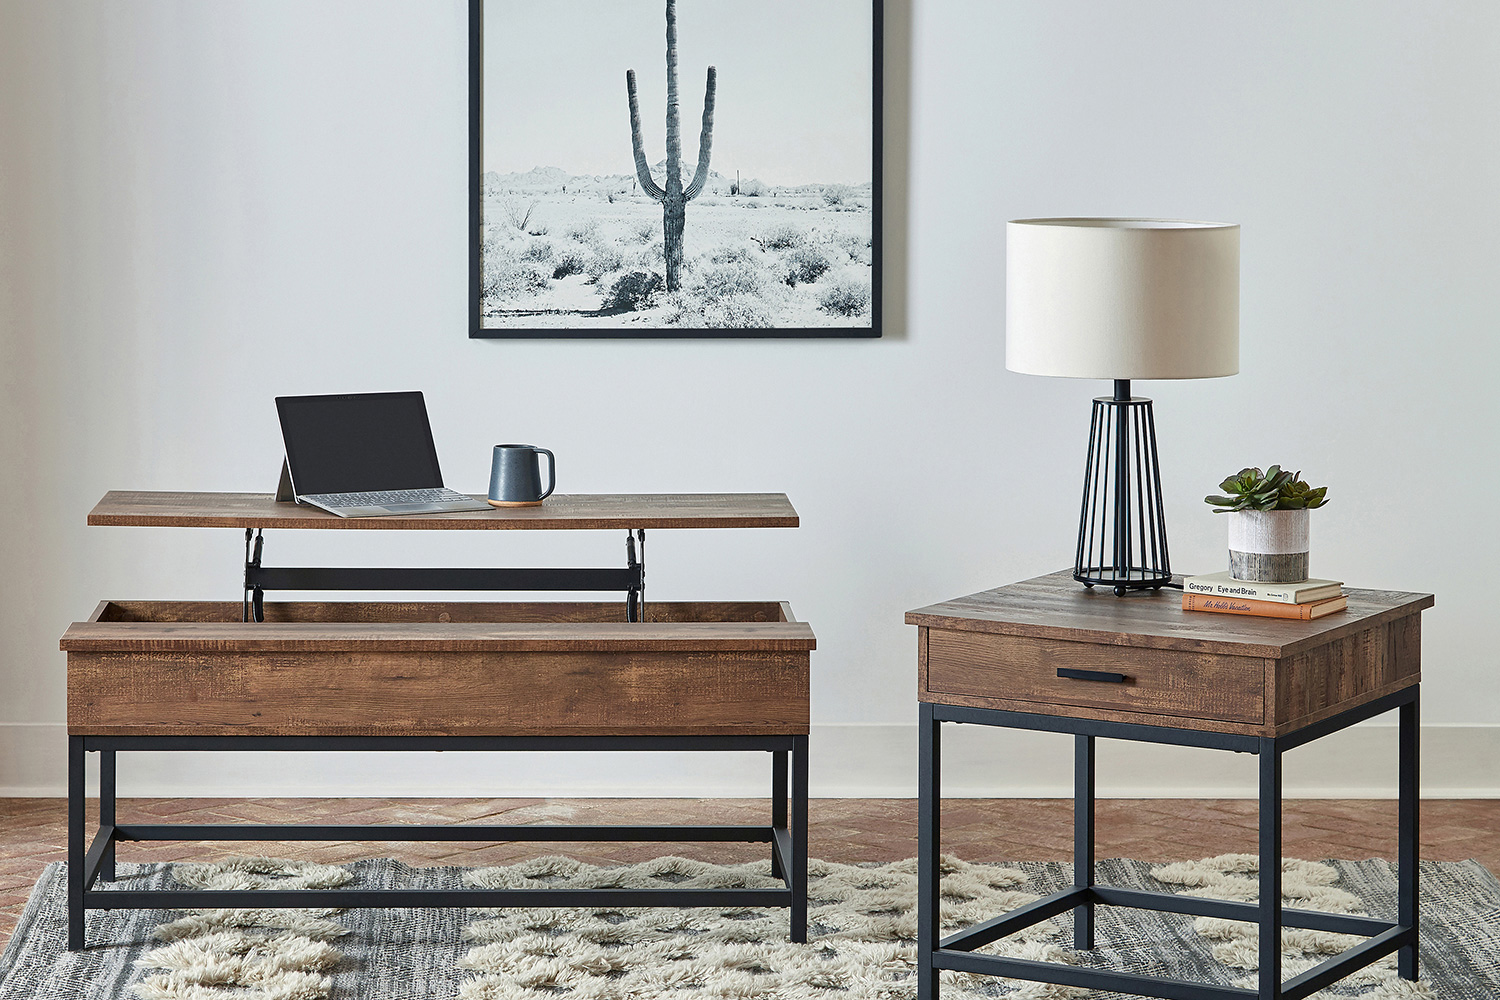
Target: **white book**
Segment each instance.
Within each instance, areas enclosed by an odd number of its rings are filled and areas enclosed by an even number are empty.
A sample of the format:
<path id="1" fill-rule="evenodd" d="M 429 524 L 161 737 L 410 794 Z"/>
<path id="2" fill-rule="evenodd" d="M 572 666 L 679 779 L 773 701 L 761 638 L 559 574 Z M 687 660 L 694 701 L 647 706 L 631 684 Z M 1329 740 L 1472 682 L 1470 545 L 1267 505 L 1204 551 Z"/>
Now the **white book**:
<path id="1" fill-rule="evenodd" d="M 1275 583 L 1242 581 L 1233 579 L 1228 571 L 1189 577 L 1183 583 L 1184 592 L 1221 597 L 1237 597 L 1290 604 L 1306 604 L 1338 596 L 1342 593 L 1342 582 L 1319 579 L 1310 579 L 1295 583 Z"/>

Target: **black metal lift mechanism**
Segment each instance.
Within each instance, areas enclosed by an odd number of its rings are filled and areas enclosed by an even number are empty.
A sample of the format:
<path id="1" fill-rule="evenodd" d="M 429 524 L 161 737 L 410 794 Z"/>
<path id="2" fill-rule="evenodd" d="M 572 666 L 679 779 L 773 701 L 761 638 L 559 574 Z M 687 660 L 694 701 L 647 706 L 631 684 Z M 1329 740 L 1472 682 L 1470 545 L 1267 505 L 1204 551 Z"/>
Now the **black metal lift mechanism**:
<path id="1" fill-rule="evenodd" d="M 625 592 L 625 620 L 632 622 L 644 621 L 645 573 L 645 529 L 627 530 L 625 568 L 469 568 L 267 567 L 262 564 L 264 538 L 261 529 L 245 529 L 245 554 L 242 621 L 264 622 L 264 593 L 268 590 L 335 590 L 358 591 L 399 590 L 470 591 L 568 591 Z"/>
<path id="2" fill-rule="evenodd" d="M 1283 736 L 1271 738 L 923 703 L 920 708 L 918 962 L 918 998 L 937 1000 L 939 970 L 946 969 L 1173 1000 L 1300 1000 L 1396 951 L 1399 976 L 1412 981 L 1418 977 L 1418 687 L 1412 686 Z M 940 724 L 947 721 L 1075 735 L 1074 886 L 938 940 L 940 804 Z M 1099 886 L 1094 883 L 1095 741 L 1099 737 L 1226 750 L 1259 755 L 1259 902 L 1249 903 Z M 1399 710 L 1398 917 L 1395 923 L 1366 917 L 1282 907 L 1281 831 L 1282 753 L 1393 709 Z M 1093 949 L 1093 908 L 1100 904 L 1255 922 L 1259 928 L 1259 989 L 1249 989 L 974 953 L 977 948 L 1069 910 L 1074 910 L 1074 947 L 1081 950 Z M 1370 939 L 1283 983 L 1281 979 L 1281 928 L 1304 928 L 1362 936 Z"/>
<path id="3" fill-rule="evenodd" d="M 69 736 L 68 948 L 75 951 L 85 946 L 85 912 L 91 909 L 185 908 L 639 906 L 789 907 L 791 940 L 806 942 L 808 795 L 808 736 L 667 736 L 376 736 Z M 771 826 L 586 825 L 417 825 L 119 824 L 116 809 L 117 751 L 763 751 L 772 754 Z M 114 882 L 116 844 L 122 841 L 422 841 L 761 842 L 770 844 L 772 874 L 785 884 L 779 889 L 492 889 L 169 890 L 95 889 L 96 882 Z M 627 533 L 625 569 L 458 569 L 268 568 L 261 565 L 263 535 L 247 528 L 243 621 L 264 621 L 264 590 L 424 589 L 443 590 L 625 590 L 627 621 L 644 621 L 644 528 Z M 85 754 L 99 752 L 99 828 L 85 852 Z"/>

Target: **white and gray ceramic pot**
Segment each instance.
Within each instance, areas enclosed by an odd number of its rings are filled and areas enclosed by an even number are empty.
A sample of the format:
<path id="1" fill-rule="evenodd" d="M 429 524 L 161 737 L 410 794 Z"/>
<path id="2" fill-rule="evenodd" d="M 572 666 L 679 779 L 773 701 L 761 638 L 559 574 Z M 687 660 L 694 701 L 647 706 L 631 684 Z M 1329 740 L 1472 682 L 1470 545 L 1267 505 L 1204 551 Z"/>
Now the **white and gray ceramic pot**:
<path id="1" fill-rule="evenodd" d="M 1235 511 L 1228 514 L 1229 571 L 1233 579 L 1258 582 L 1293 583 L 1309 579 L 1309 510 Z"/>

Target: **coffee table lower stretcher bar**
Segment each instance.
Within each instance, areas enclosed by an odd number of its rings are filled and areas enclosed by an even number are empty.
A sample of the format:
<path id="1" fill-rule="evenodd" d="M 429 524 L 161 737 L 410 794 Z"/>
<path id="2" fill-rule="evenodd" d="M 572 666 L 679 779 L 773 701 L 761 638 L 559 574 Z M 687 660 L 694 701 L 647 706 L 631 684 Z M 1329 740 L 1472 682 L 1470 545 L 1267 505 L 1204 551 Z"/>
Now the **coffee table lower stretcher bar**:
<path id="1" fill-rule="evenodd" d="M 785 604 L 767 602 L 652 603 L 643 622 L 619 622 L 618 605 L 589 603 L 350 602 L 264 604 L 264 622 L 241 622 L 241 606 L 224 602 L 103 602 L 88 622 L 73 623 L 60 644 L 69 654 L 69 948 L 83 947 L 85 910 L 166 907 L 712 905 L 789 907 L 792 940 L 806 940 L 808 664 L 816 640 Z M 770 826 L 417 826 L 139 825 L 119 822 L 116 806 L 117 752 L 142 750 L 757 751 L 773 755 Z M 723 841 L 770 843 L 772 871 L 785 888 L 690 890 L 123 890 L 94 888 L 113 879 L 115 845 L 123 840 Z M 100 752 L 100 828 L 85 851 L 85 754 Z"/>

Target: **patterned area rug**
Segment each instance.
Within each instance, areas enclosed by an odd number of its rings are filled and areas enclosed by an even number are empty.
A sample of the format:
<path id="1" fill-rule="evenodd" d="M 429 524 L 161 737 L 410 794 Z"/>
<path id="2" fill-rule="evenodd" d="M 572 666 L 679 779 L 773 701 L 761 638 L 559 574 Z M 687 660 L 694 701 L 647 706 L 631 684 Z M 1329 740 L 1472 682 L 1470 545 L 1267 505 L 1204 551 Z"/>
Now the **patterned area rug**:
<path id="1" fill-rule="evenodd" d="M 145 1000 L 347 1000 L 456 997 L 462 1000 L 709 1000 L 898 1000 L 913 996 L 915 862 L 854 866 L 812 862 L 809 945 L 788 941 L 785 911 L 753 908 L 561 908 L 513 910 L 314 910 L 92 911 L 88 950 L 65 952 L 65 870 L 56 864 L 43 873 L 0 964 L 0 998 L 135 998 Z M 669 857 L 629 866 L 602 869 L 557 857 L 490 869 L 412 868 L 384 858 L 341 866 L 257 859 L 209 865 L 121 866 L 120 888 L 412 887 L 772 886 L 768 863 L 722 866 Z M 1045 921 L 984 951 L 1239 986 L 1252 986 L 1257 955 L 1254 925 L 1147 911 L 1099 908 L 1094 952 L 1072 952 L 1070 916 Z M 1500 997 L 1500 883 L 1477 862 L 1423 864 L 1423 983 L 1404 983 L 1390 960 L 1317 995 L 1375 1000 Z M 942 919 L 950 932 L 1068 885 L 1069 864 L 978 865 L 946 859 Z M 1394 867 L 1375 862 L 1284 863 L 1286 902 L 1305 907 L 1391 918 L 1395 905 Z M 1255 898 L 1255 858 L 1229 855 L 1204 861 L 1157 866 L 1126 860 L 1100 861 L 1099 881 L 1117 886 L 1246 900 Z M 1115 998 L 1110 994 L 944 973 L 944 997 Z M 1288 977 L 1360 939 L 1296 929 L 1282 940 Z"/>

